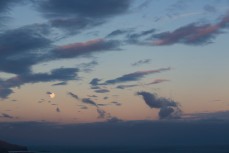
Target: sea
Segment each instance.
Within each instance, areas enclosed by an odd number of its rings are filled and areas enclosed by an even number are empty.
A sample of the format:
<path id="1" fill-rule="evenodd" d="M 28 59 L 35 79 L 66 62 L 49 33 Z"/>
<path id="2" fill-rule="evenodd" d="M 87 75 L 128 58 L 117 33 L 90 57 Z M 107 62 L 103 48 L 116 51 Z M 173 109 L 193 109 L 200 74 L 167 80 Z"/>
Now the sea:
<path id="1" fill-rule="evenodd" d="M 34 152 L 35 153 L 229 153 L 229 145 L 207 145 L 203 146 L 163 146 L 143 147 L 95 147 L 87 147 L 69 146 L 31 146 L 30 145 L 29 150 Z"/>

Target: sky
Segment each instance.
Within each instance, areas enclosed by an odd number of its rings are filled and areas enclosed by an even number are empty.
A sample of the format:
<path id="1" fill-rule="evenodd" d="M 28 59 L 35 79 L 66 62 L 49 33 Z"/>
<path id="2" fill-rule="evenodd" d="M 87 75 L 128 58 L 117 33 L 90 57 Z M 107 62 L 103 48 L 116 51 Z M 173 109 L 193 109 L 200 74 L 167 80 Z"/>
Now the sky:
<path id="1" fill-rule="evenodd" d="M 17 126 L 25 127 L 34 125 L 35 130 L 39 127 L 51 127 L 55 129 L 61 125 L 64 130 L 77 126 L 78 132 L 84 126 L 89 127 L 102 126 L 102 129 L 114 124 L 122 130 L 123 126 L 130 127 L 135 121 L 141 131 L 142 127 L 150 123 L 149 127 L 162 123 L 157 127 L 175 125 L 180 128 L 191 122 L 194 129 L 198 129 L 200 121 L 211 121 L 210 125 L 215 126 L 223 124 L 220 128 L 228 127 L 229 111 L 229 81 L 228 43 L 229 35 L 229 2 L 225 0 L 194 0 L 190 1 L 178 0 L 95 0 L 0 0 L 0 7 L 0 127 L 3 131 L 6 126 L 15 130 Z M 6 139 L 21 142 L 19 137 L 7 136 L 10 130 L 0 135 Z M 41 142 L 41 140 L 34 141 L 34 143 Z M 177 134 L 177 130 L 172 138 Z"/>

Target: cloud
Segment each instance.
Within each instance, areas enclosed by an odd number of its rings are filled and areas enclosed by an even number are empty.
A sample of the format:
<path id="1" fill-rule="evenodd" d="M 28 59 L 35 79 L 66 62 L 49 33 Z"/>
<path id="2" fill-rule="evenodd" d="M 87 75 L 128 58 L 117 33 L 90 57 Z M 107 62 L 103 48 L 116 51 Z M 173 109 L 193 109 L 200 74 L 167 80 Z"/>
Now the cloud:
<path id="1" fill-rule="evenodd" d="M 92 61 L 87 63 L 83 63 L 79 65 L 80 70 L 86 72 L 91 72 L 96 65 L 98 65 L 98 62 L 94 60 Z"/>
<path id="2" fill-rule="evenodd" d="M 169 68 L 162 68 L 154 70 L 143 71 L 139 71 L 132 73 L 126 74 L 122 76 L 115 79 L 105 81 L 104 85 L 105 84 L 107 85 L 109 84 L 113 84 L 126 82 L 133 81 L 137 81 L 144 77 L 144 76 L 156 73 L 160 73 L 161 72 L 170 70 L 172 68 L 167 67 Z"/>
<path id="3" fill-rule="evenodd" d="M 100 108 L 97 108 L 97 113 L 99 114 L 98 118 L 103 119 L 108 117 L 109 119 L 110 114 Z"/>
<path id="4" fill-rule="evenodd" d="M 96 52 L 106 51 L 111 50 L 119 50 L 119 48 L 118 48 L 120 44 L 119 41 L 111 40 L 107 40 L 109 41 L 102 39 L 95 39 L 86 42 L 69 44 L 68 45 L 60 46 L 56 48 L 52 51 L 54 55 L 55 56 L 59 58 L 69 58 L 76 57 L 82 55 L 87 55 Z"/>
<path id="5" fill-rule="evenodd" d="M 145 64 L 149 64 L 151 61 L 151 59 L 143 59 L 145 60 L 140 60 L 130 65 L 134 66 L 137 66 Z"/>
<path id="6" fill-rule="evenodd" d="M 33 25 L 25 26 L 23 27 L 11 30 L 3 31 L 5 32 L 0 33 L 0 48 L 1 52 L 0 63 L 0 71 L 16 74 L 28 73 L 32 71 L 30 69 L 32 65 L 33 65 L 46 59 L 42 56 L 41 58 L 42 53 L 41 50 L 51 45 L 52 41 L 47 38 L 46 39 L 45 33 L 49 33 L 49 29 L 45 26 L 37 24 Z"/>
<path id="7" fill-rule="evenodd" d="M 151 29 L 149 30 L 144 31 L 137 33 L 131 33 L 126 36 L 127 38 L 126 42 L 132 44 L 140 44 L 138 45 L 144 44 L 142 40 L 142 37 L 144 37 L 154 33 L 156 30 L 155 29 Z"/>
<path id="8" fill-rule="evenodd" d="M 102 18 L 112 16 L 126 12 L 128 9 L 131 1 L 127 0 L 118 1 L 116 0 L 97 0 L 96 2 L 93 0 L 67 0 L 63 2 L 62 0 L 47 0 L 45 1 L 35 1 L 38 5 L 39 10 L 44 14 L 44 16 L 51 18 L 64 17 L 69 16 L 78 17 L 78 16 L 82 17 L 95 18 Z"/>
<path id="9" fill-rule="evenodd" d="M 171 32 L 165 32 L 154 35 L 155 41 L 153 41 L 153 45 L 161 46 L 164 45 L 171 45 L 177 43 L 181 43 L 191 45 L 200 45 L 209 43 L 214 37 L 222 33 L 221 30 L 227 28 L 229 23 L 229 14 L 226 14 L 218 23 L 214 24 L 206 24 L 202 25 L 195 23 L 190 24 L 179 28 Z"/>
<path id="10" fill-rule="evenodd" d="M 57 106 L 56 111 L 57 113 L 61 112 L 60 108 L 58 107 Z"/>
<path id="11" fill-rule="evenodd" d="M 3 112 L 0 116 L 0 118 L 2 118 L 13 119 L 14 117 L 8 114 L 4 113 Z"/>
<path id="12" fill-rule="evenodd" d="M 184 114 L 184 118 L 187 119 L 202 120 L 213 120 L 218 121 L 216 120 L 221 121 L 228 121 L 229 119 L 229 111 L 225 110 L 225 111 L 209 112 L 191 113 L 193 114 Z"/>
<path id="13" fill-rule="evenodd" d="M 8 88 L 1 87 L 1 84 L 0 86 L 0 98 L 4 99 L 8 98 L 9 95 L 13 93 L 13 90 Z"/>
<path id="14" fill-rule="evenodd" d="M 124 89 L 134 87 L 140 86 L 137 84 L 133 84 L 131 85 L 119 85 L 115 87 L 119 89 Z"/>
<path id="15" fill-rule="evenodd" d="M 97 108 L 97 106 L 96 102 L 95 102 L 89 98 L 83 98 L 82 101 L 83 103 L 88 104 L 94 106 L 96 106 Z"/>
<path id="16" fill-rule="evenodd" d="M 77 17 L 73 17 L 71 18 L 59 18 L 50 20 L 50 25 L 53 27 L 61 29 L 67 32 L 72 35 L 72 34 L 79 33 L 84 29 L 87 29 L 92 28 L 96 26 L 100 25 L 105 22 L 103 21 L 87 18 Z"/>
<path id="17" fill-rule="evenodd" d="M 68 96 L 69 95 L 73 98 L 77 100 L 79 100 L 79 99 L 78 95 L 75 94 L 71 92 L 68 92 Z"/>
<path id="18" fill-rule="evenodd" d="M 111 102 L 111 103 L 117 106 L 121 106 L 122 104 L 120 102 L 115 101 Z"/>
<path id="19" fill-rule="evenodd" d="M 67 82 L 62 82 L 58 83 L 52 84 L 52 86 L 58 86 L 63 85 L 67 85 Z"/>
<path id="20" fill-rule="evenodd" d="M 84 110 L 89 108 L 86 106 L 81 106 L 80 109 L 84 109 Z"/>
<path id="21" fill-rule="evenodd" d="M 110 33 L 105 37 L 107 38 L 111 38 L 117 36 L 122 35 L 126 33 L 130 32 L 130 30 L 122 30 L 119 29 L 115 30 Z"/>
<path id="22" fill-rule="evenodd" d="M 79 70 L 76 68 L 58 68 L 60 69 L 55 69 L 50 72 L 52 73 L 39 73 L 31 74 L 31 73 L 19 75 L 15 77 L 10 78 L 4 81 L 0 81 L 0 97 L 2 98 L 6 98 L 10 93 L 11 95 L 12 91 L 10 88 L 17 87 L 19 87 L 24 84 L 29 83 L 49 82 L 52 81 L 62 81 L 77 80 L 77 74 L 76 74 Z"/>
<path id="23" fill-rule="evenodd" d="M 80 32 L 83 29 L 88 28 L 92 28 L 103 23 L 108 19 L 111 17 L 127 12 L 130 5 L 131 0 L 124 0 L 120 1 L 112 0 L 99 0 L 95 2 L 96 1 L 90 0 L 67 0 L 64 2 L 61 0 L 51 0 L 41 1 L 35 0 L 34 3 L 37 7 L 39 11 L 43 14 L 43 16 L 49 19 L 52 26 L 58 28 L 62 29 L 67 30 L 74 33 L 74 31 Z"/>
<path id="24" fill-rule="evenodd" d="M 115 87 L 118 89 L 123 89 L 135 87 L 142 86 L 138 84 L 131 84 L 129 85 L 119 85 Z M 155 79 L 155 80 L 149 83 L 143 84 L 145 85 L 149 85 L 158 84 L 163 82 L 170 81 L 166 79 Z"/>
<path id="25" fill-rule="evenodd" d="M 171 80 L 163 79 L 155 79 L 155 80 L 147 84 L 144 85 L 148 85 L 157 84 L 164 82 L 169 81 Z"/>
<path id="26" fill-rule="evenodd" d="M 180 108 L 178 103 L 170 99 L 163 98 L 161 97 L 157 97 L 157 95 L 147 92 L 143 91 L 141 92 L 137 92 L 137 95 L 141 95 L 143 98 L 146 104 L 151 108 L 153 108 L 160 109 L 159 114 L 160 119 L 165 119 L 180 118 L 181 112 Z"/>
<path id="27" fill-rule="evenodd" d="M 97 89 L 99 90 L 94 90 L 94 92 L 99 93 L 105 93 L 110 92 L 110 90 L 104 89 Z"/>
<path id="28" fill-rule="evenodd" d="M 92 86 L 96 86 L 100 84 L 99 83 L 101 80 L 102 79 L 94 78 L 90 81 L 89 85 L 90 83 Z"/>

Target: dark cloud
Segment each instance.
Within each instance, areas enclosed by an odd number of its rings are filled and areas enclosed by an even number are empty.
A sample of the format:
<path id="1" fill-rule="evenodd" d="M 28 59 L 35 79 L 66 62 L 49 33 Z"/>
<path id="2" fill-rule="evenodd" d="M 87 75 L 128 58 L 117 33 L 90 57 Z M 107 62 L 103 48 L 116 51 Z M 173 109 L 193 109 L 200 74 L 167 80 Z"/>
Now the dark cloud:
<path id="1" fill-rule="evenodd" d="M 107 89 L 97 89 L 99 90 L 94 90 L 94 92 L 99 93 L 106 93 L 111 91 Z"/>
<path id="2" fill-rule="evenodd" d="M 169 81 L 171 80 L 163 79 L 155 79 L 155 80 L 147 84 L 144 85 L 148 85 L 157 84 L 164 82 Z"/>
<path id="3" fill-rule="evenodd" d="M 73 98 L 79 100 L 79 99 L 78 95 L 75 94 L 71 92 L 68 92 L 68 96 L 69 95 Z"/>
<path id="4" fill-rule="evenodd" d="M 13 90 L 8 88 L 1 87 L 1 84 L 0 86 L 0 98 L 4 99 L 8 98 L 9 95 L 13 93 Z"/>
<path id="5" fill-rule="evenodd" d="M 155 29 L 151 29 L 149 30 L 144 31 L 137 33 L 130 33 L 125 37 L 127 38 L 126 42 L 132 44 L 136 44 L 141 45 L 146 43 L 143 43 L 142 37 L 144 37 L 154 33 L 156 31 Z"/>
<path id="6" fill-rule="evenodd" d="M 94 60 L 92 61 L 87 63 L 83 63 L 79 65 L 80 70 L 85 72 L 89 72 L 93 71 L 93 69 L 97 64 L 98 66 L 98 62 Z"/>
<path id="7" fill-rule="evenodd" d="M 153 108 L 160 109 L 159 114 L 158 114 L 161 120 L 162 119 L 179 118 L 180 118 L 181 112 L 180 108 L 178 103 L 170 99 L 163 98 L 161 97 L 157 97 L 157 95 L 147 92 L 143 91 L 141 92 L 137 92 L 137 95 L 141 95 L 143 98 L 146 104 L 151 108 Z"/>
<path id="8" fill-rule="evenodd" d="M 64 0 L 66 1 L 58 0 L 48 0 L 44 1 L 35 1 L 38 5 L 39 8 L 43 14 L 47 17 L 53 18 L 62 17 L 76 17 L 81 16 L 79 17 L 98 18 L 102 18 L 111 16 L 123 13 L 127 11 L 129 7 L 130 3 L 130 0 L 124 0 L 120 1 L 114 0 L 96 0 L 98 1 L 90 0 Z"/>
<path id="9" fill-rule="evenodd" d="M 97 108 L 97 112 L 99 116 L 98 117 L 98 118 L 103 119 L 109 117 L 110 115 L 105 111 L 100 108 Z"/>
<path id="10" fill-rule="evenodd" d="M 62 29 L 67 30 L 72 33 L 76 32 L 80 32 L 83 28 L 84 29 L 92 28 L 103 23 L 110 17 L 127 12 L 130 5 L 130 0 L 116 1 L 118 0 L 97 0 L 96 2 L 92 0 L 65 0 L 64 2 L 61 0 L 50 0 L 42 1 L 36 0 L 32 2 L 34 2 L 38 9 L 43 15 L 49 19 L 52 26 L 58 28 Z"/>
<path id="11" fill-rule="evenodd" d="M 162 68 L 154 70 L 143 71 L 139 71 L 132 73 L 127 74 L 122 76 L 115 79 L 105 81 L 104 85 L 105 84 L 113 84 L 126 82 L 133 81 L 137 81 L 144 77 L 144 76 L 156 73 L 160 73 L 161 72 L 170 70 L 169 66 L 168 68 Z"/>
<path id="12" fill-rule="evenodd" d="M 8 114 L 4 113 L 3 112 L 0 116 L 0 118 L 2 118 L 13 119 L 14 117 Z"/>
<path id="13" fill-rule="evenodd" d="M 28 73 L 31 71 L 30 68 L 32 65 L 42 61 L 44 57 L 42 56 L 41 58 L 41 50 L 51 45 L 51 41 L 47 38 L 46 38 L 44 34 L 48 31 L 47 27 L 42 25 L 36 24 L 28 26 L 6 31 L 0 34 L 0 48 L 1 52 L 0 63 L 0 71 L 17 74 Z"/>
<path id="14" fill-rule="evenodd" d="M 96 106 L 97 108 L 97 106 L 96 102 L 95 102 L 89 98 L 83 98 L 82 101 L 83 103 L 88 104 L 94 106 Z"/>
<path id="15" fill-rule="evenodd" d="M 53 27 L 61 29 L 67 32 L 71 32 L 68 34 L 72 34 L 79 33 L 84 29 L 87 29 L 92 28 L 101 24 L 105 22 L 102 21 L 88 18 L 76 17 L 72 17 L 74 18 L 59 18 L 50 20 L 50 25 Z"/>
<path id="16" fill-rule="evenodd" d="M 117 106 L 121 106 L 122 104 L 120 102 L 115 101 L 111 102 L 111 103 Z"/>
<path id="17" fill-rule="evenodd" d="M 89 108 L 86 106 L 82 106 L 79 108 L 84 110 Z"/>
<path id="18" fill-rule="evenodd" d="M 49 95 L 53 93 L 48 91 L 45 93 Z"/>
<path id="19" fill-rule="evenodd" d="M 116 86 L 116 88 L 121 89 L 123 89 L 135 87 L 140 86 L 137 84 L 133 84 L 131 85 L 120 85 Z"/>
<path id="20" fill-rule="evenodd" d="M 95 39 L 86 42 L 69 44 L 68 45 L 60 46 L 56 48 L 52 51 L 55 57 L 56 56 L 58 58 L 69 58 L 76 57 L 82 55 L 87 55 L 95 52 L 99 52 L 111 50 L 119 50 L 120 41 L 110 40 L 109 41 L 102 39 Z"/>
<path id="21" fill-rule="evenodd" d="M 57 106 L 56 111 L 57 113 L 61 112 L 60 108 L 58 107 Z"/>
<path id="22" fill-rule="evenodd" d="M 12 91 L 10 88 L 17 87 L 19 87 L 24 84 L 29 83 L 49 82 L 52 81 L 63 81 L 76 80 L 77 78 L 77 74 L 76 74 L 79 70 L 76 68 L 58 68 L 60 69 L 55 69 L 50 72 L 52 73 L 39 73 L 31 74 L 31 73 L 19 75 L 15 77 L 10 78 L 4 81 L 0 81 L 0 97 L 2 98 L 6 98 L 10 93 L 11 95 Z"/>
<path id="23" fill-rule="evenodd" d="M 129 30 L 122 30 L 118 29 L 116 30 L 115 30 L 108 34 L 106 37 L 109 38 L 121 35 L 125 34 L 131 31 Z"/>
<path id="24" fill-rule="evenodd" d="M 222 33 L 221 30 L 228 27 L 229 21 L 229 14 L 228 14 L 222 18 L 218 23 L 214 24 L 210 24 L 200 25 L 196 23 L 190 24 L 179 28 L 171 32 L 165 32 L 154 35 L 155 41 L 153 41 L 153 45 L 171 45 L 177 43 L 182 43 L 192 45 L 200 45 L 210 43 L 213 38 L 221 33 Z"/>
<path id="25" fill-rule="evenodd" d="M 151 59 L 143 59 L 145 60 L 140 60 L 130 65 L 134 66 L 138 66 L 144 64 L 149 64 L 151 61 Z"/>
<path id="26" fill-rule="evenodd" d="M 110 117 L 112 118 L 108 118 L 107 121 L 109 123 L 116 123 L 124 121 L 116 117 Z"/>
<path id="27" fill-rule="evenodd" d="M 91 84 L 93 86 L 97 86 L 101 80 L 102 79 L 94 78 L 93 78 L 89 84 Z"/>
<path id="28" fill-rule="evenodd" d="M 106 96 L 102 98 L 105 100 L 110 98 Z"/>
<path id="29" fill-rule="evenodd" d="M 62 82 L 58 83 L 52 84 L 52 86 L 58 86 L 63 85 L 67 85 L 67 82 Z"/>

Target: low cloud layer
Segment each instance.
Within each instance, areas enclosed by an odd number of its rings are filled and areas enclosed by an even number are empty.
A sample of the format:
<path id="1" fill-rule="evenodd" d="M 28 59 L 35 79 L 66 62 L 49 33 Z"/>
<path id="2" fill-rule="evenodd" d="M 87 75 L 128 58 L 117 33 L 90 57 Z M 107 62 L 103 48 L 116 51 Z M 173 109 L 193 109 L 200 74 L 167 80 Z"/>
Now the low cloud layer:
<path id="1" fill-rule="evenodd" d="M 157 95 L 147 92 L 143 91 L 141 92 L 137 92 L 137 95 L 141 95 L 143 98 L 146 104 L 151 108 L 159 109 L 160 110 L 158 115 L 160 119 L 169 119 L 180 118 L 181 113 L 181 109 L 179 108 L 179 104 L 176 102 L 170 99 L 163 98 L 161 97 L 157 97 Z"/>
<path id="2" fill-rule="evenodd" d="M 200 145 L 225 144 L 229 144 L 229 122 L 221 121 L 208 121 L 204 120 L 196 121 L 162 121 L 122 121 L 116 118 L 112 118 L 105 122 L 78 124 L 59 124 L 43 122 L 0 122 L 1 137 L 18 144 L 37 145 L 44 145 L 81 146 L 94 147 L 98 146 L 117 147 L 120 149 L 120 146 L 129 146 L 133 149 L 132 153 L 136 151 L 136 147 L 141 147 L 138 152 L 142 152 L 142 147 L 151 147 L 157 145 L 161 146 L 170 145 Z M 164 152 L 168 152 L 168 147 L 162 147 Z M 177 152 L 177 147 L 175 147 L 175 152 Z"/>

